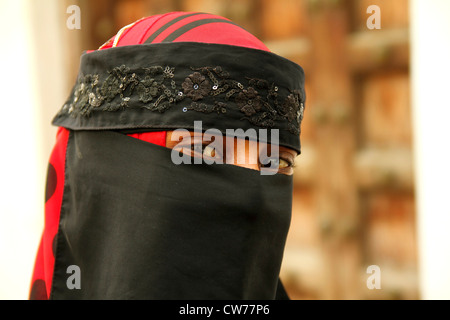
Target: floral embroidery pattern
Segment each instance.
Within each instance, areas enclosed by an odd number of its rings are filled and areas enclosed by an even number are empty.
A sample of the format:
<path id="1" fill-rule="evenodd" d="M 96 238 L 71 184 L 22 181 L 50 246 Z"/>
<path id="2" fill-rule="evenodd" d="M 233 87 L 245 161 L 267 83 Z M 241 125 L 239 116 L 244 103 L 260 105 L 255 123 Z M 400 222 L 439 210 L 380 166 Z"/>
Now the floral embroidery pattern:
<path id="1" fill-rule="evenodd" d="M 258 93 L 254 88 L 250 87 L 247 89 L 245 89 L 240 92 L 237 96 L 235 100 L 241 111 L 247 116 L 251 116 L 261 110 L 262 104 L 261 98 L 259 97 Z"/>
<path id="2" fill-rule="evenodd" d="M 159 86 L 157 81 L 149 76 L 147 76 L 142 80 L 141 80 L 137 87 L 137 92 L 139 96 L 139 101 L 144 102 L 142 103 L 147 103 L 153 100 L 153 98 L 157 97 L 159 93 Z"/>
<path id="3" fill-rule="evenodd" d="M 188 76 L 183 83 L 182 86 L 187 97 L 191 98 L 194 101 L 200 100 L 208 95 L 210 91 L 210 85 L 208 80 L 202 75 L 198 72 L 194 72 L 194 73 Z"/>
<path id="4" fill-rule="evenodd" d="M 300 90 L 287 91 L 283 90 L 284 94 L 280 94 L 280 87 L 263 79 L 246 78 L 246 85 L 231 78 L 228 72 L 224 71 L 221 66 L 211 67 L 191 68 L 192 72 L 180 84 L 175 81 L 175 68 L 158 66 L 132 69 L 123 65 L 109 71 L 105 80 L 100 81 L 99 75 L 91 74 L 80 76 L 75 86 L 71 97 L 60 112 L 75 116 L 87 116 L 96 111 L 115 111 L 127 108 L 143 108 L 153 111 L 164 112 L 186 98 L 192 102 L 180 110 L 184 112 L 192 111 L 206 113 L 224 114 L 232 107 L 237 108 L 242 114 L 242 118 L 257 126 L 266 127 L 274 127 L 277 121 L 288 121 L 288 131 L 294 134 L 298 134 L 304 111 L 304 98 Z"/>

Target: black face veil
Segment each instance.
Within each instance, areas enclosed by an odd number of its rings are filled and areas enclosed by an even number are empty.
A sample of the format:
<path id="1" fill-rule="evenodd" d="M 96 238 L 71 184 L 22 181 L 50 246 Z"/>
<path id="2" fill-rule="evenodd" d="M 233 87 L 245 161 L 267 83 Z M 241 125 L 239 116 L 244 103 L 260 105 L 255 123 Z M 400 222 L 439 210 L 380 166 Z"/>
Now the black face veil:
<path id="1" fill-rule="evenodd" d="M 67 154 L 67 180 L 60 226 L 52 299 L 275 299 L 280 267 L 291 215 L 292 177 L 284 175 L 263 176 L 257 171 L 230 165 L 174 165 L 170 160 L 170 150 L 114 132 L 73 132 L 69 140 Z M 78 265 L 81 271 L 81 290 L 68 290 L 66 268 L 71 265 Z"/>
<path id="2" fill-rule="evenodd" d="M 130 46 L 89 53 L 82 57 L 79 78 L 69 99 L 55 118 L 54 124 L 70 130 L 67 144 L 61 210 L 57 236 L 55 242 L 55 263 L 50 298 L 55 299 L 271 299 L 286 297 L 278 278 L 291 216 L 292 194 L 292 175 L 262 175 L 257 171 L 226 164 L 186 164 L 176 165 L 172 162 L 170 149 L 133 138 L 124 133 L 193 128 L 194 121 L 201 120 L 205 129 L 215 128 L 224 133 L 226 129 L 279 129 L 279 144 L 300 151 L 299 135 L 304 103 L 303 70 L 297 65 L 272 53 L 254 49 L 230 46 L 194 43 L 173 43 L 167 44 Z M 78 266 L 80 273 L 80 288 L 68 288 L 69 266 Z"/>

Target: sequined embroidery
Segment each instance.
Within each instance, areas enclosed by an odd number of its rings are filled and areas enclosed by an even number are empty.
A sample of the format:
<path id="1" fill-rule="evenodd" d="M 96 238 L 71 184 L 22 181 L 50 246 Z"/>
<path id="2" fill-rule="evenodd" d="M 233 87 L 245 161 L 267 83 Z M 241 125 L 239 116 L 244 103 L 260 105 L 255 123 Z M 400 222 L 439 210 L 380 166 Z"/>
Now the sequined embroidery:
<path id="1" fill-rule="evenodd" d="M 182 82 L 178 83 L 174 80 L 176 68 L 168 66 L 155 66 L 133 69 L 122 65 L 109 71 L 105 80 L 100 80 L 99 75 L 89 74 L 79 76 L 72 95 L 60 112 L 68 114 L 74 117 L 81 116 L 89 117 L 92 112 L 101 111 L 115 111 L 127 108 L 143 108 L 153 111 L 164 112 L 174 106 L 179 102 L 187 99 L 188 105 L 183 104 L 182 112 L 196 111 L 194 112 L 225 114 L 229 108 L 237 108 L 242 114 L 242 118 L 257 126 L 269 128 L 274 127 L 277 121 L 288 121 L 288 131 L 294 134 L 299 134 L 304 110 L 304 98 L 300 90 L 283 90 L 285 95 L 281 94 L 280 86 L 262 79 L 248 78 L 240 82 L 230 78 L 229 73 L 219 66 L 211 67 L 191 68 L 191 72 Z"/>

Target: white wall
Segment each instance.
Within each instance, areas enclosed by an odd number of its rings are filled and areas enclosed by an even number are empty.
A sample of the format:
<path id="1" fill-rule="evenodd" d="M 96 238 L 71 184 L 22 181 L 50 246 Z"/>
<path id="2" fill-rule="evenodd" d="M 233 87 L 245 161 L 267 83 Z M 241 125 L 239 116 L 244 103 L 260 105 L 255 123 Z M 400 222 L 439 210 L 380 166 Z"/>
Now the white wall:
<path id="1" fill-rule="evenodd" d="M 450 0 L 411 0 L 412 92 L 416 174 L 416 191 L 418 218 L 419 261 L 421 293 L 423 299 L 450 299 L 450 144 Z"/>

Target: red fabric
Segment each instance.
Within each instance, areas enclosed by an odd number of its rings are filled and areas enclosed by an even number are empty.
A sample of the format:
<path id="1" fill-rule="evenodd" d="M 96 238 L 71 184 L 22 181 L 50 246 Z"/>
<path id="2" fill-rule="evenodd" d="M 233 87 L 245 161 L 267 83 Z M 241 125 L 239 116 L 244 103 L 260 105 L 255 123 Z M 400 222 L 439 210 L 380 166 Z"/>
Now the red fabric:
<path id="1" fill-rule="evenodd" d="M 197 42 L 233 45 L 269 51 L 269 50 L 262 42 L 249 32 L 233 24 L 227 23 L 214 22 L 199 26 L 191 30 L 174 40 L 174 42 Z M 116 37 L 119 36 L 116 46 L 120 46 L 135 45 L 145 43 L 145 41 L 162 27 L 180 17 L 194 13 L 195 12 L 172 12 L 170 13 L 143 18 L 137 21 L 131 26 L 123 30 L 99 49 L 101 50 L 111 48 Z M 196 15 L 186 17 L 168 27 L 155 38 L 151 43 L 159 43 L 175 31 L 189 23 L 195 21 L 207 19 L 222 19 L 227 22 L 231 20 L 220 16 L 207 13 L 201 13 Z"/>
<path id="2" fill-rule="evenodd" d="M 161 146 L 165 147 L 166 145 L 166 131 L 162 131 L 158 132 L 145 132 L 141 133 L 129 134 L 131 137 L 151 143 Z"/>
<path id="3" fill-rule="evenodd" d="M 115 38 L 115 36 L 114 36 L 111 38 L 105 43 L 99 48 L 101 49 L 106 49 L 111 48 L 114 42 Z M 88 53 L 95 51 L 96 50 L 89 50 Z"/>
<path id="4" fill-rule="evenodd" d="M 45 204 L 45 225 L 40 245 L 38 251 L 32 279 L 32 286 L 30 289 L 30 298 L 33 298 L 32 295 L 42 297 L 44 293 L 35 291 L 42 291 L 43 288 L 37 288 L 35 285 L 37 280 L 44 280 L 47 299 L 51 289 L 55 258 L 53 252 L 54 239 L 57 233 L 59 224 L 61 207 L 64 188 L 65 170 L 65 161 L 67 144 L 69 136 L 69 130 L 63 128 L 59 128 L 56 139 L 56 142 L 49 160 L 49 168 L 47 178 L 46 196 L 47 200 Z"/>
<path id="5" fill-rule="evenodd" d="M 172 42 L 183 42 L 188 41 L 199 42 L 214 43 L 238 46 L 269 51 L 267 47 L 254 36 L 249 33 L 244 33 L 242 29 L 236 25 L 230 24 L 219 23 L 211 23 L 197 27 L 187 32 L 176 39 Z"/>
<path id="6" fill-rule="evenodd" d="M 200 14 L 185 18 L 182 20 L 177 22 L 169 27 L 157 36 L 151 43 L 160 43 L 175 31 L 184 26 L 192 22 L 205 19 L 223 19 L 225 22 L 230 20 L 217 16 L 208 14 Z M 208 35 L 208 33 L 202 34 L 194 31 L 195 37 L 202 40 L 200 41 L 187 37 L 185 41 L 198 42 L 209 42 L 202 39 L 202 35 Z M 222 28 L 226 29 L 230 24 L 226 23 L 222 23 L 218 22 L 222 27 Z M 214 44 L 218 42 L 213 41 Z M 196 31 L 196 28 L 192 30 Z M 179 41 L 176 38 L 175 41 Z"/>
<path id="7" fill-rule="evenodd" d="M 166 15 L 170 15 L 170 13 L 163 15 L 157 15 L 149 17 L 144 18 L 139 20 L 130 28 L 124 31 L 120 37 L 117 46 L 135 45 L 144 43 L 148 36 L 146 36 L 150 30 L 151 33 L 153 33 L 153 25 Z"/>

